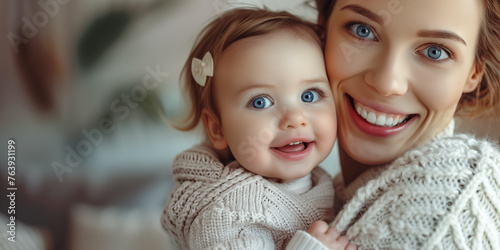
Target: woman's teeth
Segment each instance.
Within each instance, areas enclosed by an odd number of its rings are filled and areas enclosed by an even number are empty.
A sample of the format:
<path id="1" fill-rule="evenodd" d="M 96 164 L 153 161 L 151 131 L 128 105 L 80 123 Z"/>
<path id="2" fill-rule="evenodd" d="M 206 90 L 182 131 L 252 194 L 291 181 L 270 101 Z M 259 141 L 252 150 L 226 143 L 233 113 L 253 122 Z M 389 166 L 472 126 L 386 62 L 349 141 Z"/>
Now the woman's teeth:
<path id="1" fill-rule="evenodd" d="M 369 112 L 365 110 L 362 106 L 356 103 L 355 102 L 355 106 L 356 112 L 368 122 L 375 125 L 392 127 L 400 124 L 404 122 L 408 117 L 408 116 L 393 115 L 387 114 L 378 114 L 378 115 L 373 112 Z"/>

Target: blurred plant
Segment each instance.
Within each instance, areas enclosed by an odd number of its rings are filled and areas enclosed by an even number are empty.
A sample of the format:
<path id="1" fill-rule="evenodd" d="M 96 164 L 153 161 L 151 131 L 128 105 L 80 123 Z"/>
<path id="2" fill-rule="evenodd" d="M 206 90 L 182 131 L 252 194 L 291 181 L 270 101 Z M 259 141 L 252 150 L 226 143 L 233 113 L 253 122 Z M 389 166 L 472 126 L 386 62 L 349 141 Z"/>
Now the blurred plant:
<path id="1" fill-rule="evenodd" d="M 129 12 L 111 10 L 103 15 L 95 19 L 84 32 L 77 45 L 77 58 L 80 65 L 85 69 L 87 69 L 91 67 L 111 45 L 115 43 L 126 29 L 132 19 Z"/>
<path id="2" fill-rule="evenodd" d="M 139 9 L 131 5 L 128 8 L 112 9 L 94 19 L 84 31 L 77 44 L 77 61 L 84 70 L 90 69 L 113 44 L 118 41 L 121 36 L 127 29 L 133 20 L 150 13 L 166 5 L 170 8 L 174 4 L 181 0 L 154 0 L 142 5 Z"/>

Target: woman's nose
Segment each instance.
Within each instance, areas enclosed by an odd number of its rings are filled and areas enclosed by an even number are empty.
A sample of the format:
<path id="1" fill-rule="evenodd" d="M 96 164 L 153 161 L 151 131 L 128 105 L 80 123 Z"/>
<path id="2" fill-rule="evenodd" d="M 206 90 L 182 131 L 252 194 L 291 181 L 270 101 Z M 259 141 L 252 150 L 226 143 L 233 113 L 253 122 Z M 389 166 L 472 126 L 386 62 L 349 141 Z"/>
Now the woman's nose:
<path id="1" fill-rule="evenodd" d="M 383 58 L 377 62 L 376 61 L 376 65 L 365 73 L 364 78 L 365 82 L 372 88 L 381 96 L 404 95 L 408 89 L 408 84 L 406 75 L 406 63 L 404 59 L 404 55 L 402 53 L 398 54 L 394 53 L 388 53 L 384 56 L 380 58 Z"/>
<path id="2" fill-rule="evenodd" d="M 300 108 L 287 108 L 289 109 L 285 110 L 280 121 L 279 128 L 282 130 L 286 130 L 292 128 L 298 128 L 302 126 L 307 126 L 307 120 L 303 112 Z"/>

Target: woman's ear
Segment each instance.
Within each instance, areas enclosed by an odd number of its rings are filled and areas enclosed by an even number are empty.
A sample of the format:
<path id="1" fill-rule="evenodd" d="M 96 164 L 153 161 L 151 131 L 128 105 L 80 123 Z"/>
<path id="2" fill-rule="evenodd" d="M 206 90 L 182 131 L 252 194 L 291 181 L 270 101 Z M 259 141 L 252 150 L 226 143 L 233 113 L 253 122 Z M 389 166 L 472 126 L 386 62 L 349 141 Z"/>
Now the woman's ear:
<path id="1" fill-rule="evenodd" d="M 222 127 L 219 118 L 211 112 L 203 108 L 202 113 L 202 118 L 205 126 L 205 130 L 209 137 L 215 149 L 219 150 L 223 150 L 227 148 L 228 146 L 222 131 Z"/>
<path id="2" fill-rule="evenodd" d="M 475 62 L 468 76 L 467 81 L 464 86 L 463 93 L 468 93 L 474 91 L 481 82 L 483 78 L 484 74 L 485 67 L 485 63 L 484 61 L 482 62 Z"/>

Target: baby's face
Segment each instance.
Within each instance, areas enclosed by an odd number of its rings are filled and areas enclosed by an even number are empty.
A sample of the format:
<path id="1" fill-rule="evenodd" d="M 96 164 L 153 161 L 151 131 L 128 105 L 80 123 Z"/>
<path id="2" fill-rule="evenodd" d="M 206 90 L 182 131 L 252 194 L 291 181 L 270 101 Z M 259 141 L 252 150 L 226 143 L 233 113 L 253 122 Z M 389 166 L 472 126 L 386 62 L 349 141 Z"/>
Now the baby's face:
<path id="1" fill-rule="evenodd" d="M 262 176 L 287 181 L 305 176 L 316 166 L 326 158 L 332 149 L 336 138 L 336 116 L 334 102 L 325 69 L 322 49 L 311 40 L 283 32 L 274 34 L 246 38 L 234 43 L 227 48 L 216 63 L 214 77 L 214 92 L 220 114 L 223 137 L 235 158 L 246 169 Z"/>

